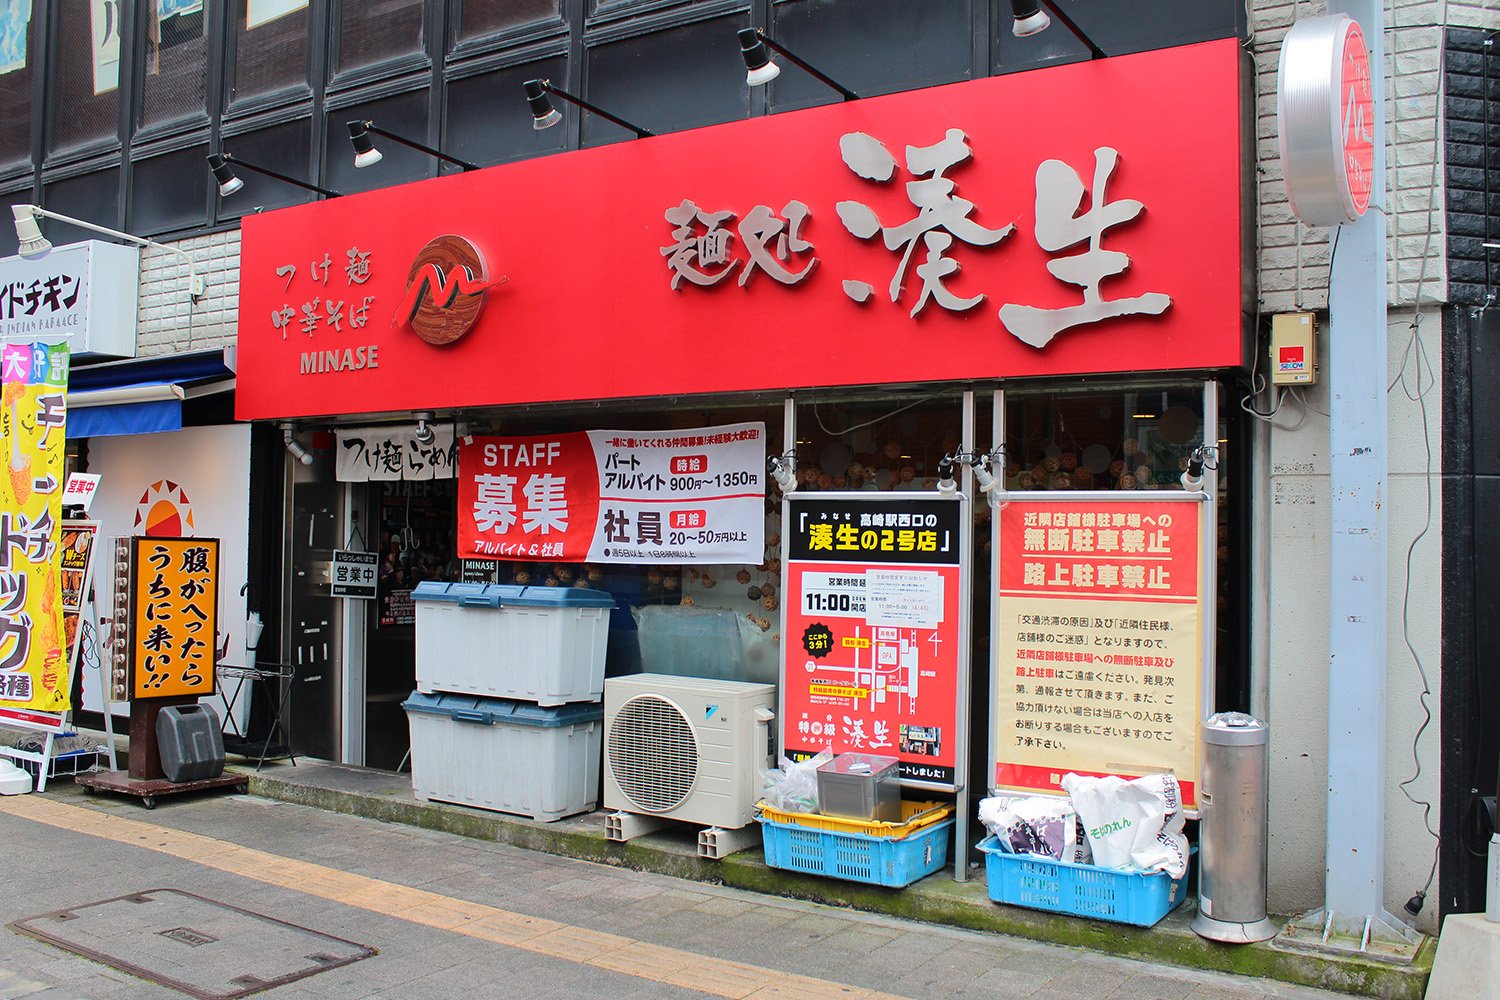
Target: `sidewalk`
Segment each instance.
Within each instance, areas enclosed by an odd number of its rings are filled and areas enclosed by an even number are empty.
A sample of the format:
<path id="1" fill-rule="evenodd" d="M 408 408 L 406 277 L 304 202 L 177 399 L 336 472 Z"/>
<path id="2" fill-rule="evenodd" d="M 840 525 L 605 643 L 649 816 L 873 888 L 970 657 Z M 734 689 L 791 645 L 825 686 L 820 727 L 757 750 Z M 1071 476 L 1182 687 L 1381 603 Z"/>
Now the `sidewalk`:
<path id="1" fill-rule="evenodd" d="M 767 868 L 759 849 L 747 850 L 717 861 L 697 857 L 697 827 L 685 824 L 622 843 L 606 841 L 603 810 L 550 823 L 460 806 L 416 801 L 408 775 L 304 760 L 294 766 L 285 762 L 269 763 L 260 770 L 230 765 L 247 776 L 250 795 L 525 848 L 550 854 L 780 896 L 974 930 L 992 932 L 1128 958 L 1274 980 L 1340 992 L 1402 1000 L 1421 1000 L 1431 968 L 1434 941 L 1426 941 L 1412 966 L 1400 966 L 1351 957 L 1288 951 L 1268 943 L 1232 947 L 1204 940 L 1190 930 L 1195 901 L 1192 897 L 1152 928 L 1145 929 L 995 904 L 989 899 L 982 869 L 973 869 L 968 883 L 954 882 L 951 867 L 904 889 L 891 889 Z"/>

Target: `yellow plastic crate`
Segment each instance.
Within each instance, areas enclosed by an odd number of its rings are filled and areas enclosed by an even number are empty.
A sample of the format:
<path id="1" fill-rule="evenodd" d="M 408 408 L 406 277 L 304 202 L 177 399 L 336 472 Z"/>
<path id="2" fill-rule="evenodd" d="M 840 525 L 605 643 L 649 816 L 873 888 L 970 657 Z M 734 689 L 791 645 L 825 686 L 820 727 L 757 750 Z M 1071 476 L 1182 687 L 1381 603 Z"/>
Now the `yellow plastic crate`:
<path id="1" fill-rule="evenodd" d="M 953 813 L 954 805 L 941 802 L 924 802 L 902 801 L 903 822 L 863 821 L 819 814 L 787 812 L 772 808 L 764 803 L 757 805 L 763 818 L 773 822 L 794 824 L 821 830 L 845 833 L 856 833 L 874 837 L 903 838 L 945 819 Z"/>

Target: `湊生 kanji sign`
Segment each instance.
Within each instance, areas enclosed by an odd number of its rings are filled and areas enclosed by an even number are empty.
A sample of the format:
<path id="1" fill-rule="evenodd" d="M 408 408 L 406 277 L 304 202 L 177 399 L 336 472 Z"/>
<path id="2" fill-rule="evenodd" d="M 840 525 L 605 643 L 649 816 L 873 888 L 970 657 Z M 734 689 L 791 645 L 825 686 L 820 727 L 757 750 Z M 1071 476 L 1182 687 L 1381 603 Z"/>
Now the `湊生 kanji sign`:
<path id="1" fill-rule="evenodd" d="M 788 495 L 783 520 L 786 549 L 781 685 L 783 746 L 785 754 L 799 760 L 830 748 L 835 754 L 854 751 L 897 756 L 903 781 L 953 787 L 962 766 L 958 727 L 959 696 L 968 661 L 962 577 L 966 567 L 967 501 L 909 494 L 825 494 Z"/>
<path id="2" fill-rule="evenodd" d="M 763 557 L 765 426 L 759 422 L 672 431 L 588 431 L 537 437 L 471 437 L 459 444 L 459 555 L 465 558 L 642 563 L 648 562 L 758 563 Z"/>
<path id="3" fill-rule="evenodd" d="M 134 537 L 132 541 L 132 560 L 130 637 L 133 699 L 212 694 L 215 689 L 215 656 L 218 585 L 218 539 L 201 538 Z"/>
<path id="4" fill-rule="evenodd" d="M 1202 711 L 1201 550 L 1203 504 L 1194 493 L 1176 499 L 1117 499 L 1113 494 L 1084 494 L 1068 496 L 1015 494 L 1000 515 L 995 640 L 993 783 L 996 788 L 1057 793 L 1064 773 L 1138 775 L 1169 771 L 1178 777 L 1188 809 L 1197 804 L 1198 728 Z"/>
<path id="5" fill-rule="evenodd" d="M 244 217 L 236 411 L 241 420 L 651 396 L 1104 372 L 1225 368 L 1243 364 L 1244 133 L 1241 46 L 1230 38 L 873 97 L 520 161 Z"/>

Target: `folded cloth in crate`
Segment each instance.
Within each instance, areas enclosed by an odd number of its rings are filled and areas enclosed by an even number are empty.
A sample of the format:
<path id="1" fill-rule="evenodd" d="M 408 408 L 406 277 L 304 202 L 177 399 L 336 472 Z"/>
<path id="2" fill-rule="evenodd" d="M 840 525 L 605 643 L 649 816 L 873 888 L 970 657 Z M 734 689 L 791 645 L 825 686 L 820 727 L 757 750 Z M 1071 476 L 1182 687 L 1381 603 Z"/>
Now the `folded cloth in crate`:
<path id="1" fill-rule="evenodd" d="M 1176 777 L 1169 774 L 1158 774 L 1130 780 L 1118 776 L 1086 777 L 1069 772 L 1061 780 L 1085 832 L 1096 865 L 1117 869 L 1166 872 L 1175 880 L 1187 873 L 1188 845 L 1185 835 L 1181 793 Z"/>
<path id="2" fill-rule="evenodd" d="M 996 839 L 996 846 L 1005 853 L 1028 854 L 1077 863 L 1089 863 L 1091 859 L 1087 841 L 1080 831 L 1076 813 L 1067 800 L 1053 796 L 1010 797 L 998 796 L 983 799 L 979 805 L 979 819 Z"/>

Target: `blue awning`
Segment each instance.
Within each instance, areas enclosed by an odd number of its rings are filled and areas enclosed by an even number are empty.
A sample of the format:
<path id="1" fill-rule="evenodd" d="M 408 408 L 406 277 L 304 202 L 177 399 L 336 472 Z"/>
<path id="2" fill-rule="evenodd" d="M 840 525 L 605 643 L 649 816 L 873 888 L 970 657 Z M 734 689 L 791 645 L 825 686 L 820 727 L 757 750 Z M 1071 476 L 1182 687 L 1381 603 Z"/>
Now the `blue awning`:
<path id="1" fill-rule="evenodd" d="M 68 399 L 67 438 L 129 435 L 181 430 L 183 400 L 206 394 L 233 390 L 234 386 L 234 348 L 205 351 L 76 367 L 70 373 Z"/>
<path id="2" fill-rule="evenodd" d="M 70 407 L 67 415 L 66 434 L 67 438 L 78 438 L 141 434 L 180 430 L 182 426 L 181 402 L 176 399 L 150 402 L 128 403 L 82 407 Z"/>

